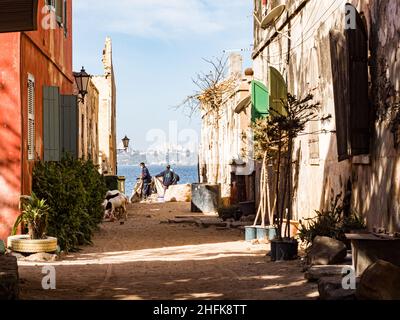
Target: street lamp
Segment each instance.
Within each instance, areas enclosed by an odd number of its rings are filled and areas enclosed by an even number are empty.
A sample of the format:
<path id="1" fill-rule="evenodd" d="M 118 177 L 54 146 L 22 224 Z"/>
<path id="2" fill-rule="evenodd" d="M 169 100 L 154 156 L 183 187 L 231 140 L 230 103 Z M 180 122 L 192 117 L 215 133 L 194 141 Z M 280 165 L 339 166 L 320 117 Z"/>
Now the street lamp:
<path id="1" fill-rule="evenodd" d="M 125 148 L 121 149 L 117 149 L 118 154 L 122 154 L 123 152 L 127 152 L 127 150 L 129 147 L 130 139 L 125 135 L 126 136 L 122 139 L 123 147 Z"/>
<path id="2" fill-rule="evenodd" d="M 124 154 L 122 153 L 127 153 L 127 150 L 129 146 L 130 140 L 126 135 L 125 136 L 122 140 L 124 149 L 117 149 L 117 154 L 118 156 Z M 118 173 L 118 168 L 119 164 L 118 166 L 118 160 L 117 163 L 117 171 Z"/>
<path id="3" fill-rule="evenodd" d="M 130 141 L 130 140 L 125 134 L 125 136 L 122 140 L 125 151 L 128 149 Z"/>
<path id="4" fill-rule="evenodd" d="M 79 93 L 81 97 L 78 98 L 78 101 L 84 103 L 84 101 L 85 97 L 88 92 L 87 90 L 88 88 L 89 81 L 91 77 L 89 74 L 87 74 L 84 67 L 82 67 L 81 71 L 78 73 L 74 72 L 74 75 L 76 83 Z"/>

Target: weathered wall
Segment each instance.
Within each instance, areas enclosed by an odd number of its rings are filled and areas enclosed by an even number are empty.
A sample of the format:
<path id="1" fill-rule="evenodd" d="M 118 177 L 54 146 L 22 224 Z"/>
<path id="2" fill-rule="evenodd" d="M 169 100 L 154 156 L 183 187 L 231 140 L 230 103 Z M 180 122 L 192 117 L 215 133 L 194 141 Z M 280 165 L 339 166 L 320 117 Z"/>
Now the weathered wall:
<path id="1" fill-rule="evenodd" d="M 372 148 L 369 156 L 352 158 L 346 161 L 338 162 L 337 150 L 335 109 L 332 80 L 329 35 L 331 29 L 344 30 L 344 8 L 347 1 L 324 1 L 310 0 L 303 10 L 281 31 L 292 39 L 290 40 L 281 34 L 264 48 L 257 42 L 270 38 L 274 31 L 264 31 L 262 36 L 255 36 L 256 48 L 254 59 L 255 77 L 268 84 L 268 66 L 273 66 L 279 70 L 287 80 L 289 92 L 301 97 L 310 92 L 314 93 L 315 100 L 322 104 L 321 117 L 332 115 L 330 120 L 309 124 L 304 136 L 299 137 L 296 142 L 295 157 L 297 162 L 294 180 L 297 191 L 294 197 L 294 211 L 297 219 L 313 216 L 315 211 L 329 207 L 331 197 L 341 192 L 345 193 L 350 181 L 352 194 L 352 208 L 366 217 L 370 228 L 383 227 L 391 231 L 400 230 L 399 205 L 399 160 L 398 153 L 393 147 L 393 136 L 387 123 L 380 124 L 375 123 L 372 141 Z M 394 0 L 385 1 L 352 1 L 355 7 L 365 16 L 369 34 L 371 62 L 375 62 L 382 58 L 387 59 L 390 65 L 388 73 L 395 87 L 399 90 L 399 23 L 397 17 L 400 4 Z M 310 158 L 310 136 L 317 136 L 319 141 L 319 159 Z M 289 15 L 304 1 L 286 1 Z M 373 76 L 374 69 L 373 64 L 370 68 L 371 91 L 375 91 L 373 85 L 376 80 Z M 277 23 L 278 27 L 283 24 L 288 15 L 284 14 Z M 317 135 L 311 133 L 319 131 Z"/>
<path id="2" fill-rule="evenodd" d="M 21 115 L 19 106 L 21 101 L 20 80 L 20 33 L 0 34 L 0 141 L 0 239 L 4 239 L 10 231 L 10 227 L 14 222 L 15 218 L 18 214 L 18 206 L 21 189 Z"/>
<path id="3" fill-rule="evenodd" d="M 21 33 L 21 67 L 22 121 L 23 125 L 22 140 L 22 157 L 23 161 L 22 168 L 22 194 L 30 194 L 31 190 L 34 161 L 28 161 L 27 129 L 28 101 L 27 96 L 28 90 L 26 85 L 28 80 L 28 74 L 34 75 L 35 81 L 35 151 L 37 155 L 37 160 L 43 158 L 44 151 L 43 144 L 43 86 L 56 86 L 60 88 L 60 94 L 72 94 L 73 90 L 74 79 L 72 73 L 72 1 L 68 1 L 68 33 L 64 35 L 64 29 L 60 27 L 46 29 L 42 23 L 45 16 L 42 10 L 45 0 L 39 2 L 39 16 L 38 31 Z"/>
<path id="4" fill-rule="evenodd" d="M 229 77 L 236 79 L 235 86 L 230 93 L 225 94 L 221 107 L 218 114 L 208 113 L 203 110 L 202 118 L 201 141 L 199 151 L 200 173 L 200 179 L 202 183 L 206 182 L 212 184 L 221 184 L 221 194 L 224 205 L 229 205 L 233 199 L 231 199 L 232 193 L 232 173 L 245 176 L 252 175 L 254 169 L 251 161 L 248 160 L 246 156 L 252 157 L 252 145 L 248 145 L 248 139 L 245 137 L 250 137 L 251 113 L 251 107 L 249 103 L 240 113 L 235 113 L 236 107 L 241 100 L 250 94 L 250 84 L 253 77 L 243 75 L 242 68 L 242 57 L 238 54 L 232 54 L 229 61 Z M 233 160 L 238 163 L 242 162 L 248 164 L 245 166 L 232 166 Z M 252 199 L 251 191 L 246 199 Z"/>
<path id="5" fill-rule="evenodd" d="M 98 127 L 99 105 L 99 91 L 91 79 L 88 86 L 88 92 L 85 98 L 84 103 L 80 102 L 79 105 L 79 129 L 78 152 L 78 157 L 87 160 L 92 160 L 94 164 L 99 165 L 99 150 Z M 77 93 L 77 88 L 74 89 Z"/>
<path id="6" fill-rule="evenodd" d="M 99 132 L 99 163 L 105 163 L 105 166 L 109 174 L 117 174 L 117 153 L 116 130 L 116 86 L 112 58 L 112 43 L 110 38 L 107 37 L 104 51 L 103 52 L 103 57 L 104 75 L 93 77 L 93 81 L 99 92 L 99 114 L 98 118 Z"/>
<path id="7" fill-rule="evenodd" d="M 28 101 L 27 93 L 28 73 L 35 77 L 35 146 L 36 160 L 43 159 L 43 86 L 59 86 L 61 94 L 72 94 L 73 89 L 72 62 L 72 0 L 68 1 L 68 33 L 64 34 L 64 29 L 58 26 L 54 29 L 46 27 L 42 22 L 47 16 L 42 10 L 46 0 L 39 0 L 38 30 L 33 32 L 0 34 L 0 82 L 4 83 L 0 87 L 0 102 L 4 111 L 0 115 L 3 119 L 5 125 L 1 127 L 0 141 L 5 144 L 1 159 L 5 168 L 5 172 L 0 172 L 0 179 L 9 179 L 4 188 L 0 188 L 0 204 L 2 200 L 4 208 L 0 214 L 4 217 L 0 223 L 0 239 L 8 235 L 18 213 L 19 195 L 24 194 L 31 194 L 33 161 L 28 161 L 27 131 L 28 115 L 27 107 Z M 10 169 L 13 173 L 13 181 L 10 180 Z"/>

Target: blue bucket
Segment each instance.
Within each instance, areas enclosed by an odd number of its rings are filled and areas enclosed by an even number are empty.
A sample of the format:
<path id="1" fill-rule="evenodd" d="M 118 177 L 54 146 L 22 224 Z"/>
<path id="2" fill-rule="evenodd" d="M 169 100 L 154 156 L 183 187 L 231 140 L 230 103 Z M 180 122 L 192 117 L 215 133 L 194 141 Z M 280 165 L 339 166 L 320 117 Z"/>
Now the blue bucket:
<path id="1" fill-rule="evenodd" d="M 253 226 L 249 226 L 245 227 L 245 240 L 249 242 L 250 242 L 257 239 L 257 228 Z"/>
<path id="2" fill-rule="evenodd" d="M 270 240 L 271 241 L 276 239 L 277 237 L 277 228 L 273 227 L 269 227 L 267 228 L 268 230 L 268 240 Z"/>
<path id="3" fill-rule="evenodd" d="M 277 229 L 274 227 L 268 226 L 270 227 L 257 227 L 257 239 L 260 240 L 268 240 L 270 241 L 276 239 L 277 235 Z"/>
<path id="4" fill-rule="evenodd" d="M 264 227 L 257 227 L 257 239 L 259 240 L 263 240 L 268 239 L 268 229 Z"/>

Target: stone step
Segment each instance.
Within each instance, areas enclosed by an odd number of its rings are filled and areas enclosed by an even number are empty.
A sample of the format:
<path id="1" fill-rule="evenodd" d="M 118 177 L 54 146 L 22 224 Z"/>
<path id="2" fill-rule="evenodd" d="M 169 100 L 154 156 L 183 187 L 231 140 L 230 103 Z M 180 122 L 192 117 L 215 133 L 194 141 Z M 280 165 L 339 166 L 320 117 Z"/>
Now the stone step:
<path id="1" fill-rule="evenodd" d="M 343 268 L 345 267 L 349 267 L 346 265 L 323 265 L 319 266 L 313 266 L 308 269 L 305 273 L 305 279 L 309 280 L 310 281 L 315 282 L 322 278 L 327 277 L 340 277 L 342 276 Z"/>
<path id="2" fill-rule="evenodd" d="M 15 257 L 9 256 L 0 256 L 0 300 L 17 300 L 19 296 L 19 281 L 17 260 Z"/>
<path id="3" fill-rule="evenodd" d="M 339 300 L 356 300 L 356 290 L 349 289 L 349 290 L 344 289 L 342 283 L 342 278 L 340 275 L 335 277 L 325 277 L 321 278 L 318 282 L 318 287 L 320 298 L 320 300 L 334 301 Z M 357 288 L 357 283 L 356 286 Z"/>

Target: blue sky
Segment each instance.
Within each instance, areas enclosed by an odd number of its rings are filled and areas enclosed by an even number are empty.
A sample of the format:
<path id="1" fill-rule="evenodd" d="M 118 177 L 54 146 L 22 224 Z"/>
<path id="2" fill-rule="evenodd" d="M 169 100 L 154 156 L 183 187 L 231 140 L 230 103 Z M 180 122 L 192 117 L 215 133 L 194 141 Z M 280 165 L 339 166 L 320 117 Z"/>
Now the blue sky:
<path id="1" fill-rule="evenodd" d="M 82 64 L 90 74 L 102 74 L 101 56 L 106 36 L 110 36 L 113 41 L 113 55 L 117 86 L 117 113 L 118 141 L 126 134 L 132 139 L 132 148 L 144 150 L 150 145 L 145 136 L 150 129 L 160 129 L 168 133 L 169 121 L 177 121 L 179 131 L 186 129 L 194 129 L 200 131 L 200 117 L 190 119 L 180 111 L 176 111 L 171 108 L 179 103 L 196 89 L 191 80 L 199 71 L 208 71 L 209 68 L 202 58 L 220 57 L 225 49 L 250 48 L 252 41 L 252 0 L 120 0 L 116 1 L 102 0 L 80 0 L 74 2 L 74 68 L 79 71 Z M 244 68 L 251 65 L 250 51 L 243 52 L 245 60 Z"/>

